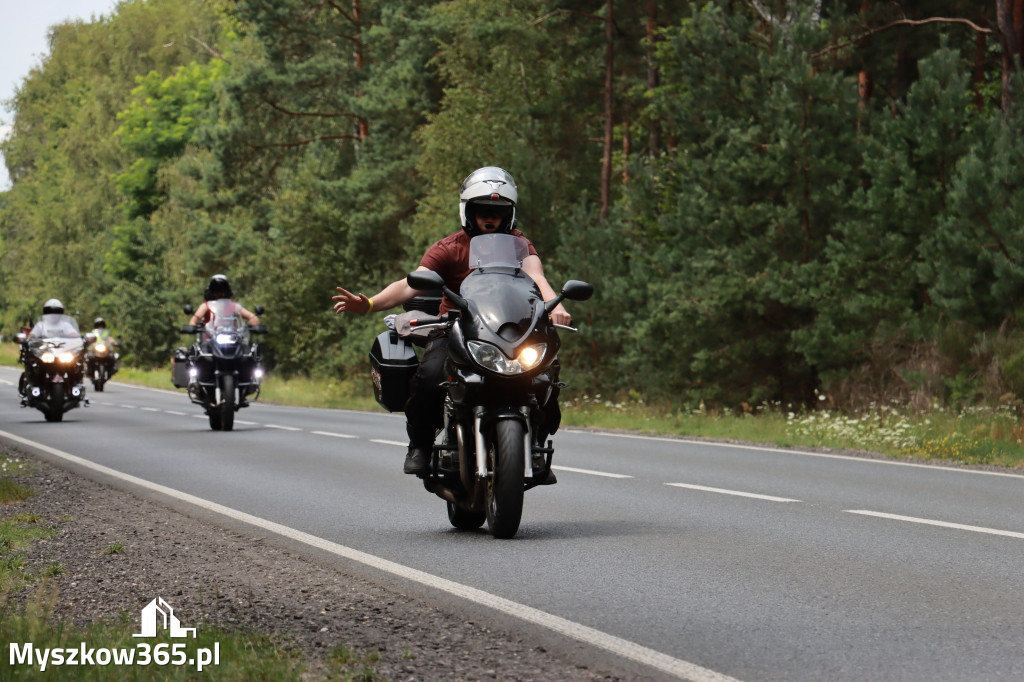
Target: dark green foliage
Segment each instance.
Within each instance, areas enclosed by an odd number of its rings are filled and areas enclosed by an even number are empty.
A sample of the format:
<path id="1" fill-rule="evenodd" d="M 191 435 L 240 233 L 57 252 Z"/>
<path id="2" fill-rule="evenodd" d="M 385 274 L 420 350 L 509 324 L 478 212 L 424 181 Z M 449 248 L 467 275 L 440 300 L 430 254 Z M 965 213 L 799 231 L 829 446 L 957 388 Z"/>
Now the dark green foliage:
<path id="1" fill-rule="evenodd" d="M 268 356 L 280 371 L 360 377 L 379 317 L 336 316 L 330 308 L 336 285 L 371 294 L 415 267 L 426 246 L 458 228 L 458 183 L 477 166 L 507 167 L 520 183 L 519 225 L 540 249 L 548 279 L 556 289 L 570 277 L 594 282 L 595 298 L 568 306 L 582 332 L 565 338 L 562 373 L 578 391 L 657 398 L 694 405 L 813 401 L 822 390 L 851 405 L 857 396 L 929 396 L 961 403 L 1020 392 L 1023 361 L 1014 349 L 1023 285 L 1021 83 L 1012 86 L 1021 106 L 1001 111 L 1001 45 L 976 27 L 995 26 L 994 5 L 955 0 L 903 2 L 614 2 L 611 38 L 605 35 L 605 1 L 361 0 L 357 3 L 251 0 L 228 3 L 128 1 L 102 22 L 54 27 L 50 54 L 17 91 L 13 135 L 1 144 L 15 187 L 0 196 L 3 328 L 6 333 L 34 318 L 42 301 L 56 295 L 84 320 L 101 313 L 121 333 L 130 362 L 165 364 L 186 303 L 198 304 L 208 276 L 224 272 L 247 307 L 266 306 Z M 604 151 L 610 152 L 608 204 L 601 206 Z M 612 95 L 612 139 L 605 140 L 605 94 Z"/>

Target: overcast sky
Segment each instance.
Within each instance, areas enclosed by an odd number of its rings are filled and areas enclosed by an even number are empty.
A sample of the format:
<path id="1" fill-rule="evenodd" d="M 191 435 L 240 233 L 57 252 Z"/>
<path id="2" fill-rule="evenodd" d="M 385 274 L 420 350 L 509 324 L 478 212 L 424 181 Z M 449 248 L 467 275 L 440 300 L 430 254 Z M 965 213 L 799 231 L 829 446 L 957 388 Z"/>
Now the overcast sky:
<path id="1" fill-rule="evenodd" d="M 0 102 L 11 99 L 15 91 L 33 67 L 37 67 L 48 52 L 47 35 L 49 27 L 68 20 L 80 19 L 89 21 L 102 15 L 111 15 L 119 0 L 0 0 Z M 14 115 L 5 107 L 0 104 L 0 135 L 6 136 Z M 10 183 L 5 163 L 0 163 L 0 191 L 9 189 Z"/>

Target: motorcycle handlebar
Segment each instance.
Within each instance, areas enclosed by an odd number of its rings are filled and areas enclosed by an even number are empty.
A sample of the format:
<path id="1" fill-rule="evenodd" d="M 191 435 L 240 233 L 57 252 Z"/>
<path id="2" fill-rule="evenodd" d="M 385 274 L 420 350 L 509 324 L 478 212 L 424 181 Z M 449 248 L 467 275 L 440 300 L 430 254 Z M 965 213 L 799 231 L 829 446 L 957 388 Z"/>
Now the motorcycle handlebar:
<path id="1" fill-rule="evenodd" d="M 180 334 L 195 334 L 199 332 L 201 328 L 201 325 L 186 325 L 181 326 L 179 330 Z M 259 325 L 253 325 L 249 327 L 249 331 L 254 334 L 265 334 L 269 332 L 266 326 L 261 324 Z"/>
<path id="2" fill-rule="evenodd" d="M 447 316 L 429 316 L 420 318 L 411 319 L 409 323 L 411 327 L 415 327 L 418 328 L 427 326 L 444 324 L 449 321 Z"/>

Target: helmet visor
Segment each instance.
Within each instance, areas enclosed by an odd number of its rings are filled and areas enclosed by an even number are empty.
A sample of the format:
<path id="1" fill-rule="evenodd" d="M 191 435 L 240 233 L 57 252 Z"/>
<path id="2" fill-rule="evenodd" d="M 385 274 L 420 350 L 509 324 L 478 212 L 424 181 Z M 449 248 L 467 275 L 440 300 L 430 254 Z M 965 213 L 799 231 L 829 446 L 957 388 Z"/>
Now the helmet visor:
<path id="1" fill-rule="evenodd" d="M 472 212 L 476 216 L 483 218 L 493 218 L 502 219 L 511 218 L 513 211 L 513 206 L 506 202 L 493 202 L 484 200 L 482 201 L 476 201 L 471 203 Z"/>

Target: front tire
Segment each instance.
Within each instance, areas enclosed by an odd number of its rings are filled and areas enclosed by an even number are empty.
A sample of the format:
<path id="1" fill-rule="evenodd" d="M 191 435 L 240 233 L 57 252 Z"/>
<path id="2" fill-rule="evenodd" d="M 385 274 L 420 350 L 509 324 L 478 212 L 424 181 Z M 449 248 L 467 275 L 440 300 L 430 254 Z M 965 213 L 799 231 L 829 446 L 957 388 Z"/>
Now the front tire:
<path id="1" fill-rule="evenodd" d="M 489 529 L 493 537 L 506 540 L 516 535 L 521 519 L 524 494 L 524 445 L 525 435 L 522 423 L 514 419 L 503 419 L 498 422 L 494 430 L 494 439 L 489 447 L 488 458 L 492 473 L 491 478 L 487 483 L 486 502 L 486 516 Z"/>
<path id="2" fill-rule="evenodd" d="M 44 412 L 46 420 L 52 422 L 61 422 L 63 418 L 64 408 L 64 398 L 65 392 L 63 383 L 54 383 L 51 388 L 50 397 L 50 405 L 48 410 Z"/>
<path id="3" fill-rule="evenodd" d="M 233 375 L 229 374 L 225 374 L 221 376 L 221 394 L 220 417 L 222 430 L 227 431 L 232 431 L 233 427 L 235 412 L 235 380 Z"/>
<path id="4" fill-rule="evenodd" d="M 96 373 L 96 380 L 93 382 L 94 388 L 97 392 L 103 392 L 104 386 L 109 377 L 105 366 L 101 365 Z"/>

